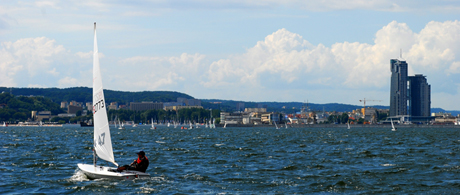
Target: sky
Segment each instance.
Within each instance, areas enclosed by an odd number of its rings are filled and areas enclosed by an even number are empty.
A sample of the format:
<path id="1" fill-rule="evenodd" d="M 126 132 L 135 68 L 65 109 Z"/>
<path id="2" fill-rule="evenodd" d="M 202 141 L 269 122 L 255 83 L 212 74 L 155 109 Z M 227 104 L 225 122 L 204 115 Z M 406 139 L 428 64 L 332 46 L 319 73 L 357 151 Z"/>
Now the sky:
<path id="1" fill-rule="evenodd" d="M 288 0 L 281 1 L 267 0 L 167 0 L 66 0 L 16 1 L 0 0 L 0 86 L 45 88 L 52 87 L 64 88 L 81 86 L 92 87 L 93 22 L 97 22 L 97 36 L 103 84 L 105 89 L 125 91 L 179 91 L 200 99 L 220 99 L 242 101 L 262 101 L 327 103 L 362 104 L 358 101 L 362 99 L 381 101 L 369 101 L 367 105 L 389 105 L 390 89 L 390 59 L 399 58 L 402 49 L 402 58 L 409 64 L 409 75 L 424 74 L 431 86 L 431 107 L 460 111 L 460 1 L 450 0 L 408 0 L 404 1 L 382 0 L 332 0 L 310 1 Z"/>

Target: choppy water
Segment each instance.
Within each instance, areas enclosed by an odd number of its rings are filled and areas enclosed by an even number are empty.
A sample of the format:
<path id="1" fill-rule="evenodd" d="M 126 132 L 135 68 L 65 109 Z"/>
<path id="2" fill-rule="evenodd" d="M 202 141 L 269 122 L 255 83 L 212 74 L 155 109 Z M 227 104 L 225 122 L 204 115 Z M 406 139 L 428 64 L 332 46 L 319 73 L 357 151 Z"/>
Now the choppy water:
<path id="1" fill-rule="evenodd" d="M 349 130 L 338 128 L 294 128 L 277 130 L 273 128 L 253 128 L 199 129 L 187 130 L 160 128 L 152 131 L 146 127 L 140 127 L 123 130 L 111 129 L 115 158 L 119 164 L 129 164 L 136 156 L 135 152 L 144 149 L 151 163 L 147 172 L 154 176 L 148 179 L 138 179 L 133 181 L 89 180 L 78 170 L 77 163 L 92 163 L 92 128 L 69 127 L 55 128 L 21 127 L 0 128 L 0 193 L 48 193 L 52 194 L 73 193 L 83 194 L 94 193 L 113 193 L 134 194 L 138 193 L 185 194 L 277 194 L 305 194 L 331 192 L 358 194 L 379 193 L 385 194 L 456 193 L 460 192 L 460 165 L 459 152 L 460 136 L 459 129 L 400 129 L 396 132 L 381 128 L 356 128 Z"/>

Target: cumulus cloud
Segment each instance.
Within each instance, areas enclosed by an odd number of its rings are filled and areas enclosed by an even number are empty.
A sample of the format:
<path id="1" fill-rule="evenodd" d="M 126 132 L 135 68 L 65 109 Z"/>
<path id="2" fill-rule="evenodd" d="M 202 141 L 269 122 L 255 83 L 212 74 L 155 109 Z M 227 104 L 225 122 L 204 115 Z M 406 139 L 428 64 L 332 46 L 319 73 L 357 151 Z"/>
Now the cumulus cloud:
<path id="1" fill-rule="evenodd" d="M 24 66 L 28 71 L 31 76 L 35 75 L 39 70 L 44 68 L 48 68 L 53 61 L 55 56 L 65 52 L 64 46 L 60 45 L 55 45 L 55 40 L 51 40 L 45 37 L 40 37 L 36 38 L 29 38 L 21 39 L 13 43 L 11 42 L 5 42 L 1 44 L 5 52 L 12 54 L 13 58 L 9 63 L 13 66 Z"/>
<path id="2" fill-rule="evenodd" d="M 5 42 L 1 43 L 0 55 L 2 60 L 0 63 L 1 74 L 0 85 L 9 86 L 15 86 L 19 79 L 15 78 L 17 74 L 26 72 L 29 76 L 33 76 L 43 71 L 43 69 L 48 69 L 54 60 L 55 56 L 65 52 L 65 50 L 62 45 L 55 45 L 55 41 L 44 37 L 40 37 L 36 38 L 31 38 L 21 39 L 15 42 Z"/>
<path id="3" fill-rule="evenodd" d="M 306 99 L 315 102 L 356 102 L 358 97 L 387 100 L 390 80 L 390 59 L 399 57 L 401 48 L 403 52 L 402 56 L 409 64 L 409 74 L 425 74 L 432 87 L 433 105 L 447 104 L 446 98 L 456 98 L 460 94 L 456 86 L 460 84 L 460 35 L 460 21 L 430 22 L 419 32 L 414 32 L 407 24 L 394 21 L 386 25 L 376 32 L 373 43 L 343 42 L 326 46 L 322 44 L 313 45 L 301 35 L 282 28 L 268 35 L 241 54 L 235 54 L 221 59 L 211 60 L 206 55 L 185 53 L 175 56 L 136 56 L 125 58 L 107 56 L 101 60 L 104 87 L 109 89 L 135 91 L 150 90 L 170 90 L 188 93 L 199 98 L 219 98 L 228 99 L 280 101 L 302 101 Z M 57 86 L 61 87 L 80 86 L 91 86 L 92 51 L 72 53 L 51 39 L 40 37 L 19 40 L 15 42 L 4 42 L 0 51 L 1 85 L 16 86 Z M 55 76 L 46 79 L 29 81 L 17 76 L 21 71 L 34 78 L 44 74 Z M 436 97 L 444 102 L 437 103 Z M 23 85 L 19 82 L 30 82 Z"/>
<path id="4" fill-rule="evenodd" d="M 170 89 L 184 90 L 185 86 L 193 85 L 198 82 L 205 67 L 204 61 L 205 55 L 199 54 L 190 54 L 184 53 L 179 56 L 159 57 L 155 57 L 137 56 L 124 59 L 115 64 L 116 68 L 106 69 L 109 75 L 115 75 L 108 78 L 110 83 L 108 87 L 120 88 L 121 87 L 130 90 L 172 90 Z"/>
<path id="5" fill-rule="evenodd" d="M 452 63 L 449 68 L 449 69 L 446 70 L 446 74 L 448 75 L 453 74 L 459 74 L 460 72 L 460 62 L 458 61 L 454 62 L 452 62 Z"/>
<path id="6" fill-rule="evenodd" d="M 207 80 L 202 81 L 204 86 L 217 88 L 222 87 L 237 89 L 245 89 L 253 85 L 252 91 L 258 91 L 264 94 L 278 86 L 283 86 L 283 90 L 289 89 L 293 91 L 305 89 L 315 90 L 319 88 L 336 89 L 355 89 L 384 91 L 388 90 L 390 77 L 389 63 L 390 59 L 399 58 L 401 48 L 403 52 L 403 57 L 409 64 L 409 74 L 423 74 L 428 76 L 428 82 L 432 85 L 433 92 L 444 91 L 451 91 L 443 82 L 447 79 L 454 83 L 460 83 L 458 76 L 460 69 L 459 61 L 460 47 L 460 21 L 432 22 L 428 23 L 419 33 L 412 31 L 407 24 L 393 21 L 375 33 L 374 44 L 360 43 L 356 42 L 352 43 L 346 42 L 333 44 L 330 48 L 321 44 L 313 45 L 299 35 L 285 29 L 281 29 L 266 37 L 264 41 L 259 41 L 254 47 L 250 48 L 243 54 L 212 62 L 208 70 Z"/>
<path id="7" fill-rule="evenodd" d="M 91 66 L 91 59 L 87 59 L 79 58 L 77 54 L 73 54 L 62 45 L 56 44 L 56 40 L 51 39 L 44 37 L 39 37 L 35 38 L 28 38 L 20 39 L 14 42 L 5 42 L 1 43 L 0 54 L 1 61 L 0 62 L 0 85 L 12 87 L 19 86 L 39 85 L 44 86 L 56 86 L 57 84 L 55 78 L 64 73 L 64 77 L 78 72 L 81 67 L 86 67 L 83 65 Z M 51 75 L 55 77 L 47 77 L 43 75 Z M 75 66 L 79 64 L 81 66 Z"/>

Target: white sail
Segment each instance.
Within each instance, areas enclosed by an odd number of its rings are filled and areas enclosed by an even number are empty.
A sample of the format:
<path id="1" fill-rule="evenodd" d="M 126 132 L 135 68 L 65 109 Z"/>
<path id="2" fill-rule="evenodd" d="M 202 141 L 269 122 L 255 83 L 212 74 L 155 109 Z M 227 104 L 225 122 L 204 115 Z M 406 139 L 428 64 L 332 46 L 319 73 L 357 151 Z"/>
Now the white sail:
<path id="1" fill-rule="evenodd" d="M 93 105 L 94 127 L 94 148 L 96 153 L 98 157 L 102 159 L 112 163 L 118 166 L 114 158 L 112 146 L 109 126 L 105 101 L 102 83 L 99 61 L 98 52 L 96 30 L 96 23 L 94 23 L 94 43 L 93 66 Z"/>
<path id="2" fill-rule="evenodd" d="M 392 119 L 391 118 L 392 131 L 396 131 L 396 127 L 395 129 Z"/>

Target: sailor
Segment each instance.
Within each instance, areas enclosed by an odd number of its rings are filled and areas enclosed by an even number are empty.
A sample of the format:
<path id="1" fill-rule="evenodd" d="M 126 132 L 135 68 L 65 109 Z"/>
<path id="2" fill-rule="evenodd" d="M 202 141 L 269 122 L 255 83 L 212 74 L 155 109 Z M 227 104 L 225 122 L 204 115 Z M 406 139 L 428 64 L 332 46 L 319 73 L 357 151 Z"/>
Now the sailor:
<path id="1" fill-rule="evenodd" d="M 141 151 L 137 153 L 138 157 L 137 159 L 133 161 L 130 165 L 125 165 L 123 166 L 118 168 L 117 170 L 121 172 L 121 171 L 126 170 L 133 170 L 143 172 L 145 172 L 149 165 L 149 161 L 145 155 L 145 151 Z"/>

